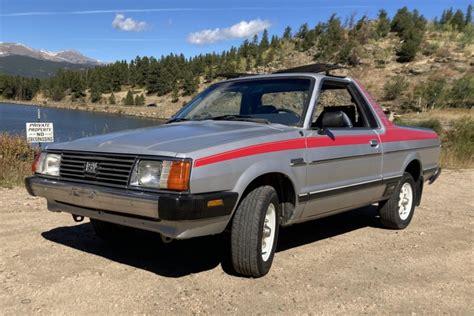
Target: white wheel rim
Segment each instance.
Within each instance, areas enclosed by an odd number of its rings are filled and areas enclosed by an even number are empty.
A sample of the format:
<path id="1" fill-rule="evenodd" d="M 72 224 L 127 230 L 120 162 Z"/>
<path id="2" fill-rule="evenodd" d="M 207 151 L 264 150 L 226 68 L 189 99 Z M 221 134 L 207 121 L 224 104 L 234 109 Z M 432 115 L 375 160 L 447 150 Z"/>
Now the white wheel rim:
<path id="1" fill-rule="evenodd" d="M 273 247 L 274 239 L 275 235 L 276 219 L 276 210 L 274 204 L 270 203 L 267 209 L 263 225 L 262 237 L 261 252 L 262 257 L 263 261 L 267 261 L 271 254 Z"/>
<path id="2" fill-rule="evenodd" d="M 400 219 L 405 220 L 408 218 L 411 212 L 413 201 L 413 189 L 410 183 L 407 182 L 402 185 L 400 192 L 398 205 L 399 207 L 399 213 Z"/>

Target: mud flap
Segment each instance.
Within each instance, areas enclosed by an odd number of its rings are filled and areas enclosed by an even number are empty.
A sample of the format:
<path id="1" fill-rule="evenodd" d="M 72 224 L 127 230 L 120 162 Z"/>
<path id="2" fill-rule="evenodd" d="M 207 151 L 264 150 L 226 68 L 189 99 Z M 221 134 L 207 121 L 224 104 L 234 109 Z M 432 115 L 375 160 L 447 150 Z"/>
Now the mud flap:
<path id="1" fill-rule="evenodd" d="M 423 192 L 424 180 L 423 176 L 421 176 L 417 179 L 419 180 L 415 182 L 416 188 L 416 204 L 414 205 L 418 206 L 421 204 L 422 194 Z"/>

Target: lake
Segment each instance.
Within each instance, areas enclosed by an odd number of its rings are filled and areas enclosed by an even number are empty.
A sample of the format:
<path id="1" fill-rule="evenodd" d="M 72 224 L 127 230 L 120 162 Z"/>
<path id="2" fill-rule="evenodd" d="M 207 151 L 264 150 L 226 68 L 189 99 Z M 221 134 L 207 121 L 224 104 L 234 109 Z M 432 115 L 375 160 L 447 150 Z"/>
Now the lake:
<path id="1" fill-rule="evenodd" d="M 54 137 L 55 142 L 61 142 L 73 140 L 78 138 L 111 132 L 163 124 L 163 121 L 113 114 L 64 109 L 39 107 L 31 105 L 5 104 L 0 104 L 0 133 L 5 132 L 12 134 L 26 135 L 26 122 L 37 122 L 37 109 L 40 108 L 42 122 L 50 122 L 54 123 Z"/>

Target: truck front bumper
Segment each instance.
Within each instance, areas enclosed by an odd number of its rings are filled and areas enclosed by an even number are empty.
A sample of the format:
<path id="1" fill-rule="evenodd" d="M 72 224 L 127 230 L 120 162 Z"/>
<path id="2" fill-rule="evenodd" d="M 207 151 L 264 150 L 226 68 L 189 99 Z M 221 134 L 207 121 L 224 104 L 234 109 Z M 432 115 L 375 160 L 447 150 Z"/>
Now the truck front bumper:
<path id="1" fill-rule="evenodd" d="M 146 230 L 157 232 L 167 237 L 181 239 L 189 238 L 206 235 L 218 234 L 225 229 L 237 201 L 238 194 L 234 192 L 223 192 L 200 194 L 173 194 L 122 189 L 65 181 L 37 176 L 25 178 L 25 187 L 31 195 L 47 198 L 48 210 L 56 212 L 64 212 Z"/>

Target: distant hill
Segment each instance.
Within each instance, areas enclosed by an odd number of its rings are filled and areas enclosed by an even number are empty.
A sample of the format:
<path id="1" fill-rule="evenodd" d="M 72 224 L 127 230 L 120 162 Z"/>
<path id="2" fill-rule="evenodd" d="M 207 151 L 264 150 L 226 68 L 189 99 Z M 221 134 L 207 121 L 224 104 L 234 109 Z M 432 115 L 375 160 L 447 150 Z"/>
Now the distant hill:
<path id="1" fill-rule="evenodd" d="M 17 55 L 8 55 L 10 56 L 0 57 L 0 73 L 12 75 L 17 75 L 26 77 L 45 78 L 52 76 L 60 69 L 67 69 L 71 70 L 76 69 L 83 69 L 95 67 L 97 65 L 91 64 L 77 64 L 66 62 L 59 62 L 37 59 L 32 57 Z"/>
<path id="2" fill-rule="evenodd" d="M 75 50 L 67 50 L 59 52 L 53 52 L 41 49 L 34 49 L 19 43 L 0 43 L 0 73 L 25 76 L 29 77 L 44 78 L 53 75 L 59 69 L 83 69 L 92 67 L 103 64 L 99 61 L 83 55 L 79 52 Z"/>

